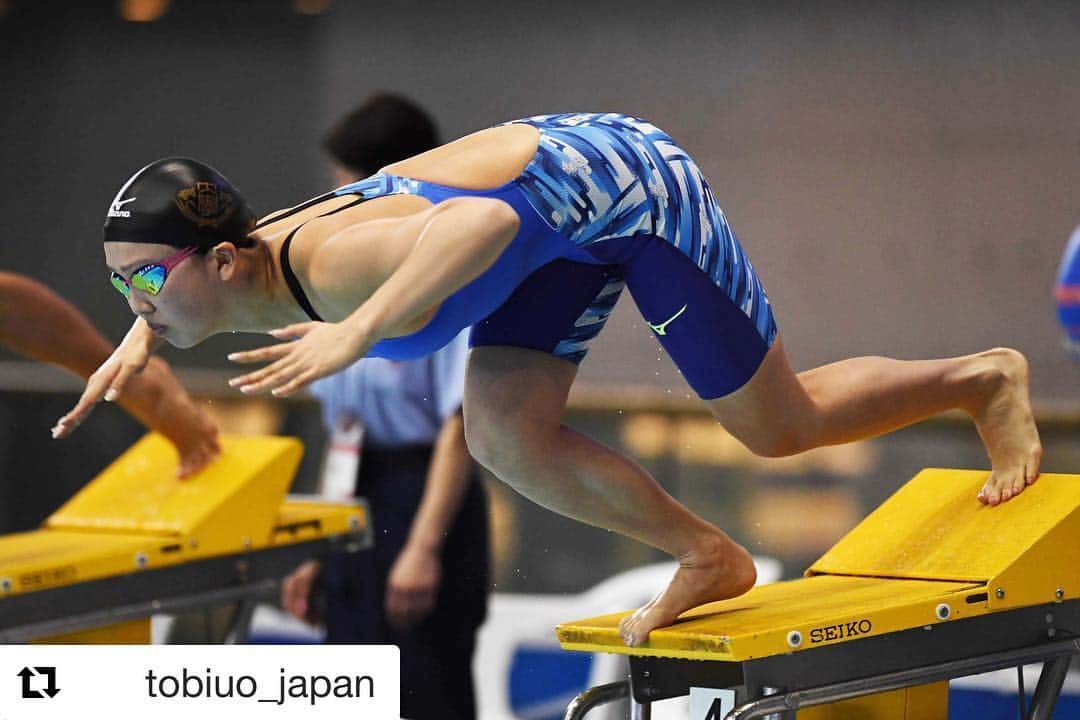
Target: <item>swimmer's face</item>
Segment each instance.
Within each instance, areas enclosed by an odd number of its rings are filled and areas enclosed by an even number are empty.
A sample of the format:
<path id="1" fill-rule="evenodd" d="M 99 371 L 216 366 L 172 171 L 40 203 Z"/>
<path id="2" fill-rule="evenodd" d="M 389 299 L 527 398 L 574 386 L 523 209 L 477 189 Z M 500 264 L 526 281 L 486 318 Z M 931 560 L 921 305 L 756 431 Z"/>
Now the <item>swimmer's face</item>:
<path id="1" fill-rule="evenodd" d="M 212 325 L 216 297 L 212 274 L 206 255 L 197 253 L 190 255 L 168 269 L 165 279 L 156 295 L 139 287 L 145 283 L 132 283 L 132 274 L 140 269 L 176 256 L 178 249 L 170 245 L 117 242 L 105 242 L 106 265 L 128 285 L 127 302 L 133 313 L 146 321 L 154 332 L 175 346 L 185 348 L 197 344 L 214 332 Z"/>

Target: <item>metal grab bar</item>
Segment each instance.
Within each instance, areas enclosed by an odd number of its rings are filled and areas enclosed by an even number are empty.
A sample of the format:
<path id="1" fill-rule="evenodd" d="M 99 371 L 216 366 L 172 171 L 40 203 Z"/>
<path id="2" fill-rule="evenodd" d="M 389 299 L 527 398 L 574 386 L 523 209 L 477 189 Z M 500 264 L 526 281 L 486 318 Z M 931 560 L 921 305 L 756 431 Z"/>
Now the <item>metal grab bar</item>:
<path id="1" fill-rule="evenodd" d="M 1080 653 L 1080 638 L 1036 646 L 916 668 L 763 698 L 737 707 L 728 714 L 725 720 L 750 720 L 772 714 L 839 701 L 873 693 L 881 692 L 1024 664 L 1028 664 Z M 1060 692 L 1060 686 L 1051 681 L 1045 684 L 1044 695 Z M 1037 693 L 1035 706 L 1046 706 L 1046 698 L 1040 704 Z"/>
<path id="2" fill-rule="evenodd" d="M 625 697 L 629 696 L 629 681 L 621 681 L 597 686 L 584 691 L 573 699 L 568 706 L 563 720 L 580 720 L 591 710 L 599 705 L 606 704 Z"/>

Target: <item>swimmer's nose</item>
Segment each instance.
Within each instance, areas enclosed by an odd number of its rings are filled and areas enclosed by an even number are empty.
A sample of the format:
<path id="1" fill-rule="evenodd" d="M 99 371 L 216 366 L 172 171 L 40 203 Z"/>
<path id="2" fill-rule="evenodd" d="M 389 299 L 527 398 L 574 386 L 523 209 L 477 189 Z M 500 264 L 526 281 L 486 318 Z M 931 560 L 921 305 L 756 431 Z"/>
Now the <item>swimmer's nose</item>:
<path id="1" fill-rule="evenodd" d="M 142 297 L 142 293 L 133 289 L 128 298 L 129 306 L 133 313 L 149 322 L 149 315 L 152 314 L 155 308 L 145 297 Z"/>

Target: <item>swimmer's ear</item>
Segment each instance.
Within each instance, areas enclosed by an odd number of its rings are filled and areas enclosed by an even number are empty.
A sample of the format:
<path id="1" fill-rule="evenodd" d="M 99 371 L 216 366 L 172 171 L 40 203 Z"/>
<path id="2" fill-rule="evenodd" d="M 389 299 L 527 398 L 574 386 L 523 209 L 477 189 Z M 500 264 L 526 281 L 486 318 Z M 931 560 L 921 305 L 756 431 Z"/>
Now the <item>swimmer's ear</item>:
<path id="1" fill-rule="evenodd" d="M 212 247 L 209 252 L 210 256 L 214 262 L 214 266 L 222 280 L 228 280 L 232 278 L 237 269 L 237 263 L 238 251 L 236 246 L 230 242 L 221 242 Z"/>

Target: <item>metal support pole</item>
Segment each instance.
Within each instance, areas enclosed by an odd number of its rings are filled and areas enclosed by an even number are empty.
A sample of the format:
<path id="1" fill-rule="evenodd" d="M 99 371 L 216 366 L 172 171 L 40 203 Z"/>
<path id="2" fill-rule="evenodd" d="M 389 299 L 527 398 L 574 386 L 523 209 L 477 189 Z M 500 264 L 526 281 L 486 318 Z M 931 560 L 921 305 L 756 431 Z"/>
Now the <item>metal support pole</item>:
<path id="1" fill-rule="evenodd" d="M 564 716 L 564 720 L 580 720 L 591 710 L 600 705 L 610 703 L 629 695 L 629 681 L 619 681 L 621 682 L 610 683 L 590 688 L 574 698 L 568 706 Z"/>
<path id="2" fill-rule="evenodd" d="M 632 696 L 630 699 L 630 720 L 651 720 L 651 702 L 639 703 Z"/>
<path id="3" fill-rule="evenodd" d="M 787 712 L 780 712 L 768 715 L 762 720 L 796 720 L 796 711 L 791 711 Z M 769 697 L 783 694 L 782 689 L 774 687 L 765 687 L 761 688 L 761 697 Z"/>
<path id="4" fill-rule="evenodd" d="M 231 631 L 227 634 L 224 644 L 243 644 L 247 643 L 254 612 L 256 607 L 256 602 L 252 599 L 243 599 L 237 605 L 233 619 Z"/>
<path id="5" fill-rule="evenodd" d="M 1050 720 L 1068 670 L 1072 656 L 1067 656 L 1054 659 L 1044 664 L 1037 685 L 1028 717 L 1032 720 Z"/>

